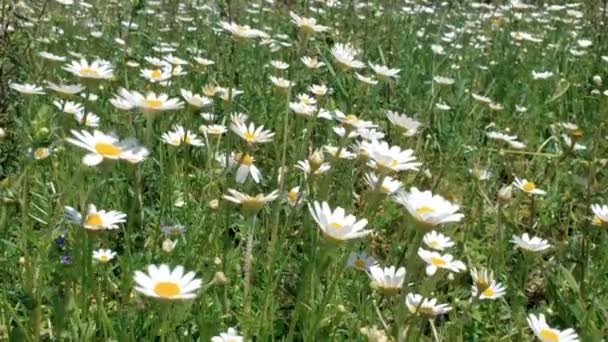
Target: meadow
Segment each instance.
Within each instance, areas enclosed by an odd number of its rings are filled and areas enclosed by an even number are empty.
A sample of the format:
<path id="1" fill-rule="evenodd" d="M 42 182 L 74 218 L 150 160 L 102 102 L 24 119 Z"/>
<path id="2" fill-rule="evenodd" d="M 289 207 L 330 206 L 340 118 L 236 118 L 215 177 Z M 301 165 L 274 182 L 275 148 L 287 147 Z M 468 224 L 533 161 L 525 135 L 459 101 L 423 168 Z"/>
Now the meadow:
<path id="1" fill-rule="evenodd" d="M 608 201 L 608 49 L 605 2 L 507 1 L 493 2 L 409 0 L 390 1 L 170 0 L 3 0 L 0 21 L 0 341 L 534 341 L 604 341 L 608 336 Z"/>

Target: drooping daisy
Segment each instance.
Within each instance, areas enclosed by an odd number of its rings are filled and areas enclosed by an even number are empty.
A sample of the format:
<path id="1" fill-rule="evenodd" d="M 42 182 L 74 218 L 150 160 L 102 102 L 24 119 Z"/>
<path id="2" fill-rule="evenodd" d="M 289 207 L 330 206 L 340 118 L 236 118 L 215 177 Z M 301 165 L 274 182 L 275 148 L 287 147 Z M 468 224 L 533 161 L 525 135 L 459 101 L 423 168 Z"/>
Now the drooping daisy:
<path id="1" fill-rule="evenodd" d="M 421 164 L 422 163 L 416 161 L 416 158 L 413 154 L 413 150 L 409 149 L 403 150 L 398 146 L 389 146 L 387 142 L 381 141 L 373 141 L 369 142 L 363 142 L 362 147 L 367 153 L 370 159 L 367 165 L 383 173 L 392 172 L 398 172 L 412 170 L 416 171 Z"/>
<path id="2" fill-rule="evenodd" d="M 74 75 L 84 79 L 105 80 L 114 78 L 113 69 L 109 62 L 101 60 L 94 60 L 91 64 L 84 58 L 79 61 L 73 61 L 69 64 L 63 67 L 63 69 Z"/>
<path id="3" fill-rule="evenodd" d="M 417 188 L 413 187 L 409 192 L 399 192 L 394 198 L 395 202 L 405 207 L 415 220 L 424 226 L 432 228 L 443 224 L 462 221 L 464 215 L 458 212 L 460 207 L 448 201 L 439 195 L 434 195 L 429 191 L 420 192 Z"/>
<path id="4" fill-rule="evenodd" d="M 301 187 L 297 186 L 292 188 L 288 191 L 286 195 L 287 201 L 290 205 L 290 206 L 295 207 L 302 202 L 303 202 L 304 193 L 300 191 L 300 188 Z"/>
<path id="5" fill-rule="evenodd" d="M 354 268 L 360 271 L 368 271 L 373 266 L 377 265 L 377 261 L 373 257 L 369 255 L 365 252 L 361 251 L 362 252 L 351 252 L 348 258 L 347 262 L 347 266 Z"/>
<path id="6" fill-rule="evenodd" d="M 325 63 L 321 62 L 318 61 L 316 57 L 312 57 L 304 56 L 301 58 L 302 64 L 303 62 L 305 66 L 310 69 L 317 69 L 325 65 Z"/>
<path id="7" fill-rule="evenodd" d="M 550 78 L 554 76 L 554 73 L 550 71 L 542 71 L 536 72 L 538 71 L 532 71 L 532 78 L 535 80 L 545 80 Z"/>
<path id="8" fill-rule="evenodd" d="M 298 161 L 295 167 L 298 169 L 302 170 L 305 174 L 306 175 L 318 175 L 322 174 L 326 172 L 331 168 L 331 164 L 324 162 L 318 165 L 319 166 L 312 164 L 309 159 L 305 160 Z"/>
<path id="9" fill-rule="evenodd" d="M 535 236 L 531 238 L 528 233 L 524 233 L 521 237 L 514 235 L 513 234 L 511 242 L 515 244 L 517 248 L 520 248 L 526 251 L 533 252 L 543 252 L 551 247 L 547 240 Z"/>
<path id="10" fill-rule="evenodd" d="M 93 113 L 86 113 L 83 111 L 79 111 L 74 114 L 74 119 L 75 117 L 76 121 L 82 125 L 89 127 L 98 127 L 100 124 L 100 117 Z"/>
<path id="11" fill-rule="evenodd" d="M 340 148 L 336 146 L 328 145 L 326 145 L 322 147 L 324 151 L 329 154 L 335 159 L 337 158 L 342 159 L 354 159 L 357 155 L 350 151 L 345 148 Z"/>
<path id="12" fill-rule="evenodd" d="M 238 96 L 244 93 L 243 91 L 238 89 L 232 88 L 217 87 L 216 89 L 216 93 L 220 98 L 221 99 L 225 101 L 231 101 L 235 99 Z"/>
<path id="13" fill-rule="evenodd" d="M 65 139 L 70 143 L 87 150 L 91 153 L 85 155 L 82 160 L 85 165 L 93 166 L 99 164 L 105 159 L 110 159 L 114 160 L 121 159 L 131 159 L 133 154 L 142 155 L 147 155 L 147 149 L 139 146 L 135 140 L 129 139 L 121 141 L 116 137 L 112 135 L 108 135 L 100 131 L 94 130 L 93 134 L 83 130 L 82 131 L 70 130 L 74 138 Z"/>
<path id="14" fill-rule="evenodd" d="M 529 194 L 537 195 L 541 195 L 541 196 L 546 194 L 546 192 L 536 187 L 535 183 L 529 181 L 525 179 L 521 179 L 516 177 L 513 183 L 514 186 L 523 191 Z"/>
<path id="15" fill-rule="evenodd" d="M 404 279 L 405 281 L 406 269 L 403 267 L 397 268 L 393 266 L 383 268 L 382 266 L 374 265 L 369 268 L 369 275 L 372 280 L 372 286 L 383 291 L 384 293 L 389 294 L 396 294 L 400 292 L 403 287 Z"/>
<path id="16" fill-rule="evenodd" d="M 119 88 L 118 95 L 114 98 L 118 101 L 122 100 L 123 101 L 130 104 L 146 113 L 153 113 L 171 110 L 179 109 L 183 107 L 183 102 L 176 98 L 171 98 L 166 94 L 156 94 L 153 92 L 148 92 L 145 96 L 137 91 L 130 91 L 123 88 Z"/>
<path id="17" fill-rule="evenodd" d="M 41 95 L 45 94 L 44 89 L 41 87 L 34 84 L 26 83 L 21 84 L 12 82 L 10 84 L 9 82 L 9 87 L 24 95 Z"/>
<path id="18" fill-rule="evenodd" d="M 232 35 L 234 38 L 241 39 L 263 38 L 267 38 L 269 36 L 265 32 L 260 30 L 251 28 L 249 25 L 240 25 L 233 22 L 227 23 L 229 22 L 222 21 L 220 24 L 221 28 Z"/>
<path id="19" fill-rule="evenodd" d="M 505 295 L 505 289 L 504 285 L 495 281 L 492 272 L 484 268 L 478 269 L 472 268 L 470 272 L 473 281 L 472 290 L 472 296 L 477 297 L 481 300 L 490 299 L 496 299 L 501 297 Z"/>
<path id="20" fill-rule="evenodd" d="M 530 327 L 533 331 L 536 337 L 542 342 L 578 342 L 579 338 L 575 330 L 571 328 L 563 330 L 552 328 L 547 324 L 544 314 L 540 314 L 537 318 L 534 314 L 529 314 L 527 320 Z"/>
<path id="21" fill-rule="evenodd" d="M 313 118 L 317 112 L 317 107 L 313 105 L 311 105 L 301 102 L 290 102 L 289 107 L 296 114 L 305 118 Z"/>
<path id="22" fill-rule="evenodd" d="M 205 58 L 196 56 L 192 58 L 196 61 L 195 62 L 204 67 L 210 66 L 215 64 L 216 63 L 212 60 Z"/>
<path id="23" fill-rule="evenodd" d="M 320 203 L 316 201 L 311 205 L 309 205 L 309 210 L 318 227 L 323 235 L 330 240 L 335 241 L 344 241 L 363 237 L 371 233 L 371 230 L 363 230 L 367 225 L 368 221 L 365 219 L 358 220 L 354 215 L 346 215 L 344 208 L 338 207 L 332 211 L 327 202 Z"/>
<path id="24" fill-rule="evenodd" d="M 518 140 L 518 137 L 516 136 L 509 135 L 498 132 L 488 132 L 487 131 L 486 136 L 491 139 L 506 143 L 507 144 L 512 148 L 517 149 L 522 149 L 526 147 L 526 145 Z"/>
<path id="25" fill-rule="evenodd" d="M 444 314 L 448 312 L 452 309 L 449 305 L 445 304 L 437 304 L 437 299 L 433 298 L 425 298 L 419 294 L 409 293 L 406 297 L 406 306 L 410 312 L 410 313 L 422 316 L 428 319 L 433 319 L 440 315 Z"/>
<path id="26" fill-rule="evenodd" d="M 281 77 L 269 76 L 270 81 L 272 82 L 274 86 L 280 89 L 286 89 L 290 88 L 293 84 L 292 82 L 286 79 Z"/>
<path id="27" fill-rule="evenodd" d="M 415 135 L 421 125 L 421 123 L 414 119 L 409 117 L 406 115 L 391 111 L 386 111 L 385 113 L 390 122 L 401 130 L 402 130 L 404 136 L 410 137 Z"/>
<path id="28" fill-rule="evenodd" d="M 449 237 L 442 234 L 438 232 L 433 230 L 425 234 L 423 238 L 423 243 L 428 247 L 434 250 L 442 251 L 455 245 L 455 244 Z"/>
<path id="29" fill-rule="evenodd" d="M 378 81 L 372 76 L 367 76 L 357 73 L 355 73 L 356 78 L 360 81 L 368 85 L 374 85 L 378 84 Z"/>
<path id="30" fill-rule="evenodd" d="M 64 56 L 57 55 L 46 51 L 42 51 L 38 53 L 39 56 L 49 61 L 56 62 L 64 62 L 66 61 L 66 57 Z"/>
<path id="31" fill-rule="evenodd" d="M 262 175 L 260 171 L 254 164 L 255 160 L 250 154 L 246 153 L 244 155 L 241 153 L 239 153 L 234 156 L 234 161 L 238 166 L 236 174 L 236 182 L 241 184 L 245 182 L 250 174 L 255 183 L 259 183 L 261 181 Z"/>
<path id="32" fill-rule="evenodd" d="M 608 225 L 608 206 L 606 205 L 592 204 L 591 209 L 594 215 L 592 219 L 592 224 L 597 226 Z"/>
<path id="33" fill-rule="evenodd" d="M 280 191 L 276 190 L 266 195 L 262 193 L 252 196 L 242 193 L 234 189 L 228 189 L 229 195 L 223 195 L 223 199 L 241 205 L 244 209 L 251 210 L 258 210 L 262 208 L 265 204 L 274 200 L 279 197 L 279 192 Z"/>
<path id="34" fill-rule="evenodd" d="M 109 249 L 100 249 L 93 251 L 93 258 L 103 263 L 109 262 L 111 260 L 116 256 L 116 252 L 113 251 Z"/>
<path id="35" fill-rule="evenodd" d="M 438 253 L 433 251 L 429 251 L 419 247 L 418 252 L 417 252 L 421 259 L 422 259 L 428 264 L 425 269 L 428 276 L 434 275 L 438 269 L 445 269 L 454 273 L 458 273 L 466 269 L 466 267 L 462 261 L 454 260 L 452 255 L 448 254 L 442 255 Z"/>
<path id="36" fill-rule="evenodd" d="M 404 185 L 398 180 L 394 179 L 389 176 L 383 177 L 382 184 L 378 184 L 380 179 L 374 172 L 370 172 L 365 175 L 364 179 L 368 186 L 373 190 L 378 189 L 379 192 L 386 195 L 391 195 L 402 189 Z"/>
<path id="37" fill-rule="evenodd" d="M 204 142 L 196 136 L 197 135 L 189 130 L 185 130 L 183 126 L 179 125 L 175 125 L 171 131 L 162 134 L 161 140 L 166 143 L 175 146 L 180 146 L 183 144 L 200 147 L 200 146 L 204 146 Z"/>
<path id="38" fill-rule="evenodd" d="M 274 68 L 278 70 L 285 70 L 289 68 L 289 64 L 285 62 L 278 60 L 272 60 L 270 63 L 270 65 Z"/>
<path id="39" fill-rule="evenodd" d="M 248 127 L 245 123 L 239 122 L 233 122 L 230 127 L 232 131 L 238 135 L 251 145 L 255 144 L 271 142 L 273 137 L 275 134 L 268 130 L 264 130 L 264 126 L 262 125 L 257 127 L 251 122 Z"/>
<path id="40" fill-rule="evenodd" d="M 93 231 L 98 231 L 106 229 L 111 230 L 117 229 L 119 228 L 118 224 L 126 222 L 127 215 L 119 211 L 113 210 L 108 211 L 104 210 L 97 210 L 96 205 L 90 204 L 87 209 L 85 217 L 83 218 L 79 211 L 69 206 L 64 206 L 64 212 L 67 219 L 70 223 L 82 225 L 85 229 Z"/>
<path id="41" fill-rule="evenodd" d="M 184 275 L 184 267 L 178 266 L 171 270 L 168 265 L 163 264 L 159 266 L 151 265 L 147 266 L 147 273 L 140 271 L 136 271 L 134 275 L 135 287 L 136 291 L 150 297 L 168 300 L 185 299 L 191 299 L 196 297 L 196 291 L 202 286 L 202 280 L 195 277 L 195 272 L 189 272 Z"/>
<path id="42" fill-rule="evenodd" d="M 217 124 L 214 124 L 210 125 L 203 125 L 199 126 L 199 132 L 200 132 L 207 136 L 218 137 L 219 137 L 225 134 L 228 130 L 224 125 Z"/>
<path id="43" fill-rule="evenodd" d="M 374 128 L 378 126 L 370 121 L 364 120 L 360 118 L 353 114 L 345 114 L 339 110 L 335 110 L 334 113 L 335 118 L 341 123 L 349 130 L 355 130 L 363 128 Z"/>
<path id="44" fill-rule="evenodd" d="M 331 53 L 342 70 L 355 69 L 360 69 L 365 68 L 365 64 L 357 59 L 356 58 L 360 51 L 354 48 L 349 44 L 335 43 L 331 49 Z"/>
<path id="45" fill-rule="evenodd" d="M 211 342 L 242 342 L 244 341 L 244 337 L 239 335 L 236 329 L 234 328 L 228 328 L 227 332 L 223 333 L 219 333 L 221 334 L 219 336 L 215 336 L 211 338 Z"/>
<path id="46" fill-rule="evenodd" d="M 372 68 L 375 73 L 377 78 L 384 81 L 388 81 L 392 79 L 396 79 L 400 77 L 399 76 L 400 69 L 398 69 L 390 68 L 384 65 L 380 65 L 371 63 L 368 64 Z"/>
<path id="47" fill-rule="evenodd" d="M 329 27 L 317 24 L 316 19 L 314 18 L 309 18 L 301 17 L 294 13 L 295 12 L 290 12 L 291 21 L 303 32 L 307 34 L 311 34 L 316 33 L 328 31 Z"/>

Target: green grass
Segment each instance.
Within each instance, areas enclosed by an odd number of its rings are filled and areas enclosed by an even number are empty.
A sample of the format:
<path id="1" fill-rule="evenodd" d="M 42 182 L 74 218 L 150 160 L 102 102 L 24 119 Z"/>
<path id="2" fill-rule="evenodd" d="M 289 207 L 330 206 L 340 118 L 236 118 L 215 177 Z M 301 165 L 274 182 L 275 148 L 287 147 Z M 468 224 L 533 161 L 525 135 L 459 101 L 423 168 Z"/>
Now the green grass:
<path id="1" fill-rule="evenodd" d="M 222 0 L 201 9 L 193 1 L 115 1 L 91 1 L 91 8 L 48 1 L 34 1 L 31 13 L 21 7 L 2 9 L 12 28 L 9 55 L 19 66 L 0 81 L 44 85 L 46 81 L 85 84 L 84 94 L 98 95 L 96 102 L 74 96 L 70 98 L 101 118 L 100 131 L 135 138 L 151 152 L 140 164 L 106 159 L 96 166 L 85 166 L 80 159 L 88 152 L 66 141 L 72 129 L 92 131 L 52 104 L 61 97 L 47 88 L 44 95 L 27 96 L 11 90 L 5 102 L 7 136 L 0 142 L 0 216 L 1 246 L 0 339 L 18 341 L 59 340 L 165 341 L 208 340 L 234 326 L 247 340 L 366 341 L 362 328 L 378 327 L 394 341 L 533 341 L 536 337 L 526 321 L 527 315 L 543 313 L 552 328 L 573 328 L 582 341 L 600 341 L 608 337 L 608 257 L 607 222 L 593 226 L 591 204 L 608 205 L 606 88 L 592 79 L 597 75 L 608 82 L 606 36 L 595 3 L 553 11 L 539 7 L 523 10 L 474 6 L 468 2 L 423 5 L 435 12 L 407 14 L 402 7 L 414 8 L 413 3 L 381 1 L 357 8 L 347 1 L 335 8 L 307 0 L 292 4 Z M 352 114 L 376 124 L 389 144 L 412 150 L 421 168 L 390 174 L 409 188 L 429 190 L 460 206 L 463 220 L 436 228 L 456 243 L 444 252 L 465 263 L 468 270 L 453 274 L 441 269 L 431 278 L 424 273 L 425 263 L 417 255 L 422 228 L 403 206 L 365 185 L 364 175 L 372 170 L 363 156 L 348 161 L 324 154 L 332 169 L 318 177 L 306 177 L 295 165 L 326 144 L 350 149 L 361 138 L 342 139 L 332 131 L 340 121 L 298 117 L 288 106 L 311 85 L 324 83 L 334 91 L 318 99 L 317 107 Z M 121 88 L 143 92 L 152 91 L 180 99 L 181 88 L 197 93 L 207 84 L 243 90 L 232 102 L 213 97 L 213 104 L 198 111 L 189 106 L 151 116 L 138 110 L 121 111 L 110 103 Z M 195 299 L 169 301 L 147 297 L 135 290 L 134 274 L 151 264 L 181 265 L 203 281 Z M 368 220 L 372 235 L 344 242 L 327 241 L 307 209 L 316 200 Z M 389 295 L 378 290 L 366 273 L 346 266 L 346 260 L 352 251 L 365 251 L 383 266 L 406 267 L 406 281 L 399 294 Z M 330 51 L 334 43 L 349 43 L 362 51 L 356 58 L 367 65 L 359 74 L 374 75 L 367 62 L 401 69 L 398 79 L 369 86 L 356 79 L 354 70 L 342 71 Z M 185 75 L 171 77 L 169 86 L 152 83 L 139 75 L 141 69 L 154 68 L 143 58 L 168 56 L 154 49 L 162 42 L 177 44 L 172 54 L 189 62 L 183 68 Z M 128 219 L 115 230 L 92 232 L 66 220 L 64 205 L 86 214 L 88 204 L 125 213 Z M 76 58 L 69 53 L 81 53 L 89 62 L 98 58 L 111 62 L 114 79 L 89 83 L 61 69 Z M 248 113 L 249 121 L 276 133 L 271 143 L 249 145 L 230 129 L 230 113 Z M 488 268 L 507 293 L 496 300 L 471 300 L 471 268 Z M 235 181 L 236 167 L 224 168 L 214 154 L 250 153 L 264 178 L 258 185 L 249 177 L 243 185 Z M 404 303 L 407 293 L 418 293 L 452 306 L 452 310 L 431 320 L 410 313 Z M 222 198 L 230 188 L 252 195 L 279 190 L 279 197 L 253 214 Z M 165 145 L 160 136 L 178 123 L 207 142 L 204 147 Z M 273 46 L 263 39 L 234 39 L 219 27 L 221 21 L 248 24 L 271 35 Z M 498 191 L 517 177 L 532 181 L 547 194 L 533 197 L 514 187 L 511 198 L 499 204 Z M 409 115 L 423 124 L 415 135 L 406 138 L 385 116 L 386 109 Z M 508 241 L 525 233 L 546 239 L 552 247 L 543 253 L 524 253 Z M 289 18 L 290 10 L 330 28 L 328 32 L 305 36 Z M 215 123 L 229 127 L 221 139 L 206 138 L 197 129 L 206 122 L 198 113 L 216 113 Z M 516 135 L 527 147 L 517 150 L 486 137 L 491 130 Z M 92 259 L 92 250 L 111 249 L 118 255 L 105 264 Z M 181 235 L 166 237 L 160 227 L 177 222 L 186 228 Z M 295 84 L 288 91 L 275 88 L 268 76 L 282 76 Z M 311 71 L 299 60 L 303 56 L 316 56 L 325 66 Z M 303 197 L 297 206 L 289 205 L 286 192 L 299 185 Z M 587 150 L 573 151 L 562 140 L 562 133 L 575 137 Z M 504 108 L 498 112 L 472 97 L 472 93 L 487 96 Z M 514 40 L 514 32 L 528 32 L 543 39 L 540 43 Z M 67 58 L 67 62 L 50 62 L 37 54 L 44 50 Z M 490 180 L 477 180 L 468 169 L 489 169 Z M 40 147 L 52 148 L 49 158 L 35 159 L 32 151 Z M 532 71 L 553 71 L 551 79 L 533 79 Z M 559 122 L 574 122 L 581 130 L 573 132 L 557 126 Z M 274 59 L 290 64 L 287 70 L 276 70 L 269 64 Z M 204 68 L 193 60 L 198 55 L 216 62 Z M 437 85 L 433 76 L 451 77 L 453 85 Z M 446 53 L 434 54 L 432 44 L 442 45 Z M 579 47 L 577 39 L 592 40 L 590 47 Z M 454 33 L 451 43 L 441 40 L 448 31 Z M 177 243 L 171 252 L 166 251 L 167 239 Z M 138 24 L 138 30 L 126 30 L 128 22 Z M 290 44 L 272 52 L 278 41 Z M 439 110 L 437 103 L 447 104 L 451 109 Z M 288 170 L 278 179 L 282 167 Z"/>

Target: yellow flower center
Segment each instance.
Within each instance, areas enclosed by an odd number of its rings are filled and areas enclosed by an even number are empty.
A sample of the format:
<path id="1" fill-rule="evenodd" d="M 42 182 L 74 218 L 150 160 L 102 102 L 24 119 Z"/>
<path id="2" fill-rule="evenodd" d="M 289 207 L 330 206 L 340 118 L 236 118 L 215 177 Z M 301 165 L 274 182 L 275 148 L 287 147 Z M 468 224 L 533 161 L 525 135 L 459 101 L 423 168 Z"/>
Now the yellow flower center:
<path id="1" fill-rule="evenodd" d="M 342 223 L 338 222 L 331 222 L 330 225 L 331 228 L 338 230 L 343 228 L 345 226 Z"/>
<path id="2" fill-rule="evenodd" d="M 154 290 L 154 293 L 161 297 L 166 298 L 171 298 L 176 296 L 180 294 L 181 290 L 177 283 L 171 282 L 158 282 L 154 287 L 153 292 Z"/>
<path id="3" fill-rule="evenodd" d="M 348 123 L 355 123 L 359 121 L 358 117 L 352 114 L 350 114 L 345 116 L 345 121 Z"/>
<path id="4" fill-rule="evenodd" d="M 495 291 L 491 288 L 487 288 L 486 290 L 482 292 L 482 295 L 486 297 L 491 297 L 495 295 Z"/>
<path id="5" fill-rule="evenodd" d="M 439 242 L 434 240 L 435 241 L 430 241 L 426 244 L 431 248 L 436 249 L 440 246 Z"/>
<path id="6" fill-rule="evenodd" d="M 522 189 L 527 192 L 530 192 L 536 189 L 536 185 L 532 182 L 527 182 L 527 181 L 522 185 Z"/>
<path id="7" fill-rule="evenodd" d="M 109 257 L 108 256 L 104 254 L 105 255 L 101 255 L 99 258 L 99 261 L 104 262 L 105 262 L 109 261 Z"/>
<path id="8" fill-rule="evenodd" d="M 602 225 L 603 223 L 602 219 L 598 216 L 594 216 L 592 220 L 592 224 L 597 225 Z"/>
<path id="9" fill-rule="evenodd" d="M 48 152 L 47 149 L 43 148 L 37 148 L 34 152 L 34 156 L 39 159 L 42 159 L 47 157 L 48 156 Z"/>
<path id="10" fill-rule="evenodd" d="M 252 165 L 254 161 L 253 157 L 252 157 L 248 154 L 247 154 L 241 158 L 241 164 L 248 166 L 250 166 Z"/>
<path id="11" fill-rule="evenodd" d="M 546 341 L 557 342 L 559 341 L 559 335 L 551 329 L 542 329 L 539 331 L 539 335 L 543 338 L 542 339 Z"/>
<path id="12" fill-rule="evenodd" d="M 289 191 L 288 195 L 287 195 L 290 202 L 295 203 L 297 201 L 298 197 L 298 193 L 295 191 Z"/>
<path id="13" fill-rule="evenodd" d="M 93 77 L 98 76 L 98 74 L 97 70 L 87 67 L 85 67 L 80 69 L 80 75 L 86 77 Z"/>
<path id="14" fill-rule="evenodd" d="M 243 137 L 246 141 L 251 142 L 253 142 L 254 141 L 256 137 L 255 133 L 247 131 L 243 133 Z"/>
<path id="15" fill-rule="evenodd" d="M 163 105 L 163 101 L 156 99 L 146 99 L 145 102 L 146 106 L 149 108 L 157 109 L 161 107 Z"/>
<path id="16" fill-rule="evenodd" d="M 355 268 L 360 269 L 365 269 L 366 263 L 365 265 L 365 261 L 361 259 L 357 259 L 354 263 Z"/>
<path id="17" fill-rule="evenodd" d="M 119 156 L 122 152 L 121 148 L 118 147 L 110 143 L 106 143 L 100 142 L 95 144 L 94 148 L 96 152 L 105 157 L 115 157 Z"/>
<path id="18" fill-rule="evenodd" d="M 430 213 L 434 213 L 435 211 L 436 210 L 428 206 L 424 205 L 422 206 L 421 206 L 416 209 L 416 213 L 420 214 L 421 215 Z"/>
<path id="19" fill-rule="evenodd" d="M 159 69 L 154 69 L 153 71 L 152 69 L 151 75 L 150 75 L 152 79 L 157 79 L 161 78 L 162 74 L 161 70 Z"/>
<path id="20" fill-rule="evenodd" d="M 435 266 L 445 266 L 447 264 L 446 261 L 439 257 L 432 257 L 431 260 L 431 264 Z"/>
<path id="21" fill-rule="evenodd" d="M 103 223 L 103 221 L 101 217 L 98 213 L 92 213 L 87 215 L 85 221 L 85 225 L 94 227 L 98 227 L 102 225 Z"/>
<path id="22" fill-rule="evenodd" d="M 205 96 L 211 97 L 215 95 L 216 91 L 216 87 L 211 85 L 207 85 L 202 88 L 202 91 Z"/>

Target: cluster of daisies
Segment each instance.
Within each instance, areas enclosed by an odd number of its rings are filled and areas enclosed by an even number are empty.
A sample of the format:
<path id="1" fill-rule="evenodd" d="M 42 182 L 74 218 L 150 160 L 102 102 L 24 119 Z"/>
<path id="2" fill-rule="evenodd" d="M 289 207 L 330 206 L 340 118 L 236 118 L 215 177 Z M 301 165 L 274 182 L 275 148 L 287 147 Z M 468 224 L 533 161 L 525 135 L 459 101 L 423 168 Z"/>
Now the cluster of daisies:
<path id="1" fill-rule="evenodd" d="M 248 194 L 231 187 L 221 198 L 238 206 L 249 215 L 256 215 L 268 203 L 283 197 L 291 207 L 299 209 L 304 202 L 322 237 L 333 244 L 363 238 L 375 232 L 368 228 L 368 220 L 349 213 L 347 209 L 314 199 L 318 194 L 310 193 L 310 185 L 336 168 L 336 163 L 343 160 L 360 162 L 365 171 L 361 178 L 367 186 L 368 209 L 386 198 L 396 203 L 409 218 L 419 240 L 408 246 L 408 255 L 423 265 L 427 277 L 452 277 L 469 269 L 471 280 L 471 301 L 498 299 L 508 294 L 506 286 L 496 279 L 492 271 L 483 267 L 470 267 L 447 252 L 457 244 L 438 230 L 450 224 L 461 222 L 464 218 L 459 205 L 433 192 L 412 187 L 408 191 L 400 179 L 403 173 L 421 171 L 422 164 L 414 154 L 414 150 L 390 143 L 381 125 L 362 116 L 334 108 L 333 89 L 325 83 L 316 81 L 289 99 L 288 108 L 297 120 L 308 120 L 314 130 L 317 118 L 333 124 L 334 142 L 311 147 L 294 165 L 280 165 L 278 188 L 266 193 Z M 152 48 L 156 57 L 146 56 L 140 62 L 129 60 L 125 62 L 126 67 L 138 69 L 139 78 L 146 82 L 146 92 L 119 87 L 108 101 L 116 110 L 140 114 L 147 119 L 146 129 L 153 130 L 160 113 L 183 110 L 196 114 L 205 122 L 195 129 L 177 123 L 158 137 L 159 142 L 176 147 L 207 147 L 213 161 L 232 172 L 237 184 L 243 185 L 250 179 L 257 184 L 263 184 L 265 171 L 255 163 L 258 146 L 274 142 L 275 133 L 245 113 L 233 112 L 223 116 L 208 112 L 218 100 L 231 104 L 245 91 L 215 83 L 205 84 L 200 90 L 180 89 L 177 96 L 157 89 L 170 89 L 192 70 L 200 71 L 212 68 L 215 62 L 196 49 L 188 50 L 193 55 L 191 61 L 174 55 L 179 45 L 160 42 Z M 81 163 L 92 167 L 107 161 L 125 160 L 135 165 L 153 156 L 154 141 L 147 131 L 142 143 L 133 137 L 121 138 L 114 134 L 101 131 L 102 117 L 86 110 L 81 101 L 96 102 L 100 96 L 92 92 L 118 78 L 111 62 L 98 58 L 91 60 L 76 52 L 70 52 L 70 58 L 42 50 L 39 57 L 56 66 L 58 70 L 78 79 L 79 83 L 47 82 L 45 87 L 30 83 L 11 83 L 9 87 L 24 95 L 43 95 L 49 90 L 61 98 L 52 102 L 57 110 L 74 118 L 80 129 L 71 129 L 67 142 L 86 151 Z M 382 265 L 364 250 L 349 254 L 347 265 L 366 274 L 374 289 L 388 296 L 402 295 L 404 308 L 412 314 L 432 320 L 453 310 L 451 305 L 417 293 L 415 283 L 420 279 L 415 261 L 407 260 L 408 269 L 400 265 Z M 366 85 L 389 84 L 399 80 L 401 69 L 364 59 L 363 52 L 353 44 L 338 40 L 329 49 L 329 56 L 305 54 L 298 59 L 310 72 L 326 69 L 330 63 L 343 75 L 351 76 Z M 134 273 L 135 290 L 142 295 L 162 300 L 184 300 L 196 298 L 204 281 L 182 266 L 152 265 Z M 273 33 L 271 28 L 258 28 L 234 22 L 220 21 L 213 27 L 214 32 L 230 36 L 236 42 L 253 41 L 273 52 L 292 46 L 288 36 Z M 94 203 L 81 210 L 68 206 L 64 208 L 67 221 L 92 233 L 107 230 L 116 230 L 127 221 L 127 215 L 117 210 L 98 210 Z M 543 33 L 510 32 L 511 43 L 525 54 L 527 45 L 543 43 L 550 30 L 545 28 L 545 14 L 563 13 L 559 20 L 576 26 L 583 14 L 574 4 L 547 6 L 525 17 L 543 25 Z M 470 8 L 484 11 L 481 20 L 498 27 L 504 22 L 521 19 L 533 6 L 516 1 L 503 6 L 473 3 Z M 550 126 L 560 154 L 586 150 L 580 129 L 575 123 L 559 122 Z M 574 329 L 559 330 L 548 325 L 544 315 L 529 314 L 528 322 L 534 334 L 542 341 L 579 341 Z M 323 25 L 313 18 L 290 12 L 289 18 L 304 41 L 315 41 L 315 35 L 337 35 L 338 28 Z M 402 142 L 419 134 L 423 124 L 414 117 L 387 109 L 383 114 Z M 475 34 L 469 46 L 482 51 L 490 46 L 492 39 L 469 28 L 458 28 L 448 25 L 440 40 L 458 50 L 463 48 L 457 38 L 464 34 Z M 508 150 L 525 150 L 529 146 L 508 128 L 501 130 L 490 124 L 481 135 Z M 543 196 L 547 193 L 531 180 L 514 176 L 513 184 L 503 186 L 497 194 L 501 205 L 510 202 L 513 187 L 528 196 Z M 542 237 L 525 233 L 512 236 L 511 243 L 527 255 L 549 251 L 552 245 Z M 271 60 L 268 65 L 275 74 L 266 81 L 279 90 L 291 90 L 298 86 L 295 81 L 285 78 L 290 64 L 280 60 Z M 502 111 L 508 106 L 485 94 L 467 90 L 475 104 L 494 112 Z M 177 240 L 171 239 L 185 229 L 180 224 L 162 226 L 165 239 L 163 249 L 169 252 L 176 247 Z M 569 53 L 574 59 L 586 55 L 593 42 L 583 37 L 569 43 Z M 591 224 L 608 227 L 608 205 L 592 204 Z M 399 11 L 405 14 L 433 14 L 436 8 L 406 0 Z M 283 185 L 290 181 L 284 171 L 291 167 L 301 171 L 305 181 L 282 193 Z M 119 255 L 110 249 L 98 248 L 91 256 L 100 263 L 108 263 Z M 341 5 L 339 1 L 318 1 L 310 8 L 312 13 L 322 14 Z M 229 134 L 240 141 L 240 150 L 220 151 L 221 138 Z M 532 79 L 541 82 L 559 76 L 559 70 L 531 70 Z M 244 339 L 233 327 L 211 341 L 240 341 Z M 457 80 L 448 76 L 432 75 L 432 85 L 451 87 Z M 47 158 L 53 151 L 48 145 L 32 148 L 32 156 L 38 160 Z M 492 178 L 491 170 L 475 168 L 469 171 L 479 181 Z M 429 45 L 433 55 L 442 56 L 449 54 L 441 42 Z M 451 111 L 451 106 L 439 97 L 433 106 L 440 111 Z M 595 76 L 593 95 L 601 95 L 602 78 Z M 525 103 L 517 103 L 511 109 L 520 114 L 528 112 Z M 252 3 L 249 13 L 261 13 L 263 6 Z M 115 42 L 127 52 L 128 47 L 124 39 L 116 38 Z M 123 22 L 125 29 L 138 30 L 137 23 Z M 421 29 L 415 34 L 420 40 L 429 34 Z M 73 4 L 72 0 L 54 0 L 68 6 Z M 202 6 L 200 11 L 214 11 L 210 6 Z M 384 9 L 379 5 L 374 10 L 380 15 Z M 457 71 L 461 66 L 454 64 L 450 68 Z M 100 36 L 101 32 L 91 32 L 92 37 Z M 488 70 L 488 66 L 479 64 L 479 69 Z M 216 200 L 209 204 L 217 209 Z M 358 9 L 369 5 L 359 3 Z M 88 8 L 85 1 L 79 5 Z"/>

